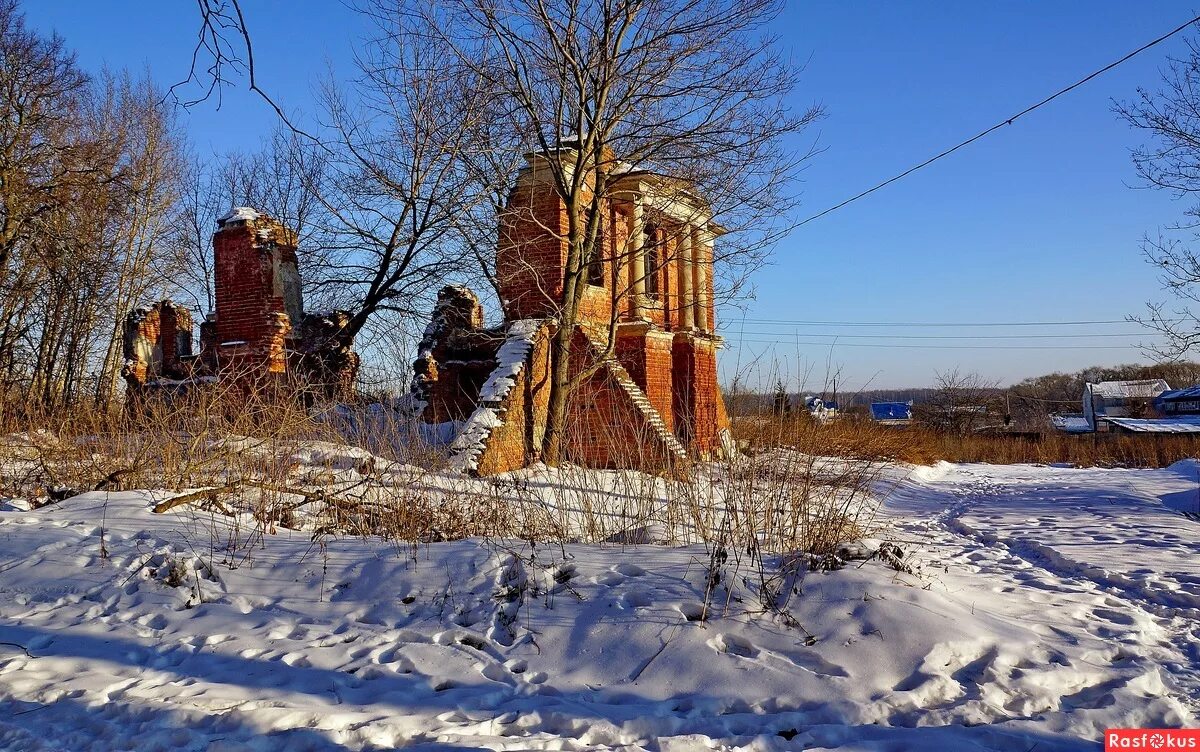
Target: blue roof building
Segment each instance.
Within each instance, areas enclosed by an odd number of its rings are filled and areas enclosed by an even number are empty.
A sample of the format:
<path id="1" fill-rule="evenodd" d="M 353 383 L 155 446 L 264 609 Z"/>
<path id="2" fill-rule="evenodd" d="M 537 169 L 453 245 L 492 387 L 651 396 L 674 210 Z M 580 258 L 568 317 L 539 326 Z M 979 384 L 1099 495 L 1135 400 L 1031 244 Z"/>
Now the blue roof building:
<path id="1" fill-rule="evenodd" d="M 1155 398 L 1153 405 L 1156 412 L 1163 416 L 1200 415 L 1200 386 L 1192 386 L 1186 388 L 1166 391 Z"/>
<path id="2" fill-rule="evenodd" d="M 871 403 L 870 410 L 872 420 L 881 424 L 902 425 L 910 423 L 912 418 L 912 401 L 906 402 L 887 402 Z"/>

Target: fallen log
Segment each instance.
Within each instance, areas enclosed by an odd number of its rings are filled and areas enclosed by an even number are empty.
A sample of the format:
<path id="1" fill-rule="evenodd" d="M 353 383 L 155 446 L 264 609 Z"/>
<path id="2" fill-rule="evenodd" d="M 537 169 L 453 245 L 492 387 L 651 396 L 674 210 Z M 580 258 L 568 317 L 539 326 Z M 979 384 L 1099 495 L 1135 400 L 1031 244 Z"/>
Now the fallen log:
<path id="1" fill-rule="evenodd" d="M 220 487 L 205 489 L 173 497 L 156 504 L 152 511 L 157 514 L 164 513 L 179 506 L 197 501 L 206 500 L 216 504 L 218 495 L 224 493 L 228 493 L 238 490 L 240 484 L 233 484 Z"/>

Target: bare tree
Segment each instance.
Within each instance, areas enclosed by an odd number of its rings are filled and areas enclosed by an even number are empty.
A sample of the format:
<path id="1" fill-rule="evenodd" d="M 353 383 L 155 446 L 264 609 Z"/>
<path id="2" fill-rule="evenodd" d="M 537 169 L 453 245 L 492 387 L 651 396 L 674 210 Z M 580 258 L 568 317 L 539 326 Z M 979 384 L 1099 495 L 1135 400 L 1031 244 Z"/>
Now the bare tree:
<path id="1" fill-rule="evenodd" d="M 0 149 L 0 371 L 7 385 L 52 408 L 83 398 L 111 399 L 117 382 L 122 315 L 154 286 L 166 287 L 161 266 L 162 242 L 176 198 L 178 133 L 163 97 L 147 80 L 108 72 L 93 80 L 83 73 L 59 37 L 43 37 L 26 28 L 14 1 L 0 0 Z"/>
<path id="2" fill-rule="evenodd" d="M 1116 103 L 1115 110 L 1129 125 L 1146 133 L 1148 142 L 1132 151 L 1133 165 L 1146 186 L 1167 191 L 1182 199 L 1189 199 L 1200 190 L 1200 46 L 1195 39 L 1187 39 L 1188 53 L 1186 57 L 1170 58 L 1162 73 L 1162 88 L 1157 90 L 1139 89 L 1133 101 Z M 1191 201 L 1179 222 L 1142 239 L 1142 252 L 1148 262 L 1158 268 L 1163 286 L 1177 301 L 1174 305 L 1164 302 L 1150 303 L 1146 315 L 1132 318 L 1164 337 L 1165 343 L 1146 346 L 1149 352 L 1165 359 L 1177 359 L 1200 346 L 1200 313 L 1194 306 L 1200 302 L 1200 254 L 1195 247 L 1200 235 L 1200 201 Z"/>
<path id="3" fill-rule="evenodd" d="M 490 100 L 477 96 L 482 87 L 442 45 L 416 36 L 412 27 L 393 16 L 371 14 L 376 32 L 355 58 L 357 74 L 348 84 L 324 83 L 318 96 L 324 122 L 316 137 L 282 127 L 260 153 L 239 163 L 235 190 L 251 205 L 264 209 L 299 230 L 306 299 L 315 307 L 346 309 L 351 313 L 346 334 L 359 337 L 358 348 L 394 364 L 396 352 L 410 352 L 439 288 L 449 280 L 477 280 L 494 242 L 500 180 L 509 179 L 521 154 L 480 154 L 491 142 L 479 134 L 494 126 L 495 114 L 484 109 Z"/>
<path id="4" fill-rule="evenodd" d="M 568 396 L 595 366 L 572 369 L 571 342 L 592 263 L 602 257 L 605 208 L 613 195 L 612 176 L 626 162 L 675 180 L 679 189 L 703 197 L 713 218 L 731 230 L 715 260 L 727 280 L 740 281 L 736 269 L 754 267 L 794 202 L 794 179 L 801 156 L 787 150 L 784 142 L 818 117 L 818 109 L 790 112 L 782 98 L 794 89 L 797 72 L 765 29 L 782 7 L 776 0 L 556 0 L 442 0 L 415 2 L 375 0 L 372 12 L 414 29 L 414 38 L 452 52 L 451 61 L 483 86 L 475 96 L 502 116 L 488 135 L 491 153 L 538 152 L 556 157 L 547 161 L 554 187 L 566 209 L 565 258 L 557 328 L 552 340 L 549 412 L 541 456 L 549 463 L 560 462 Z"/>
<path id="5" fill-rule="evenodd" d="M 936 373 L 936 386 L 927 402 L 918 406 L 915 411 L 919 422 L 942 431 L 964 435 L 994 426 L 1002 421 L 1004 398 L 997 382 L 986 379 L 977 373 L 966 373 L 954 370 Z"/>
<path id="6" fill-rule="evenodd" d="M 8 384 L 15 381 L 22 366 L 29 366 L 28 351 L 21 352 L 31 327 L 29 302 L 44 270 L 29 256 L 36 250 L 33 241 L 68 192 L 68 183 L 82 179 L 74 170 L 70 154 L 79 147 L 73 127 L 89 79 L 77 66 L 74 57 L 56 35 L 45 39 L 26 28 L 16 0 L 1 0 L 0 9 L 0 93 L 0 187 L 0 367 Z"/>
<path id="7" fill-rule="evenodd" d="M 170 240 L 174 232 L 184 166 L 182 135 L 176 127 L 172 108 L 165 101 L 161 91 L 147 79 L 137 80 L 125 74 L 105 77 L 104 109 L 89 118 L 94 122 L 110 122 L 112 126 L 95 137 L 119 151 L 109 179 L 102 180 L 105 219 L 96 248 L 107 271 L 96 276 L 110 285 L 105 295 L 92 301 L 92 307 L 105 306 L 91 315 L 90 326 L 109 334 L 97 375 L 95 397 L 102 404 L 116 396 L 121 366 L 124 314 L 150 294 L 179 288 Z"/>

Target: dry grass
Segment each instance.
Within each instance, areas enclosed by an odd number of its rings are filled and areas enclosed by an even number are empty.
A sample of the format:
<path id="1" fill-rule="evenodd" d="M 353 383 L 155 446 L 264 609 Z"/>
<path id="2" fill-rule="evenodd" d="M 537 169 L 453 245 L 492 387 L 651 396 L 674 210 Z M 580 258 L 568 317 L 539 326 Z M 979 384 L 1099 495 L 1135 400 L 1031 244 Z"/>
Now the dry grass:
<path id="1" fill-rule="evenodd" d="M 186 402 L 149 402 L 139 414 L 78 410 L 61 415 L 9 409 L 0 419 L 0 494 L 46 503 L 93 490 L 159 489 L 157 511 L 183 513 L 191 519 L 225 518 L 222 536 L 215 535 L 209 562 L 241 567 L 268 534 L 280 526 L 307 530 L 322 547 L 329 537 L 373 535 L 413 549 L 435 541 L 469 538 L 548 545 L 576 542 L 610 544 L 702 544 L 707 552 L 706 601 L 714 607 L 749 597 L 769 610 L 781 611 L 804 555 L 829 555 L 839 543 L 875 533 L 875 495 L 882 471 L 898 451 L 895 434 L 862 435 L 846 431 L 833 460 L 827 445 L 832 434 L 809 429 L 757 436 L 754 454 L 733 462 L 686 465 L 659 473 L 574 467 L 534 468 L 491 478 L 472 478 L 444 471 L 442 454 L 421 442 L 410 421 L 378 407 L 307 410 L 293 404 L 210 390 Z M 628 440 L 630 467 L 644 461 L 649 436 Z"/>
<path id="2" fill-rule="evenodd" d="M 754 452 L 775 446 L 793 446 L 824 455 L 857 458 L 871 458 L 916 464 L 929 464 L 939 461 L 1002 464 L 1068 464 L 1080 467 L 1164 467 L 1182 459 L 1200 457 L 1200 438 L 1187 436 L 1094 434 L 1076 436 L 1056 433 L 1013 436 L 977 434 L 965 435 L 941 432 L 916 426 L 904 427 L 881 426 L 867 420 L 848 418 L 819 426 L 805 416 L 762 416 L 739 417 L 734 422 L 735 436 Z"/>
<path id="3" fill-rule="evenodd" d="M 0 494 L 45 502 L 93 490 L 159 489 L 178 493 L 160 505 L 162 512 L 186 502 L 226 515 L 248 512 L 264 526 L 298 526 L 305 517 L 322 532 L 423 542 L 468 537 L 504 537 L 535 541 L 707 543 L 769 553 L 829 551 L 838 542 L 861 536 L 869 527 L 870 495 L 881 471 L 890 460 L 912 456 L 896 432 L 832 432 L 798 424 L 772 426 L 754 439 L 755 455 L 736 462 L 674 467 L 670 472 L 600 471 L 572 466 L 479 479 L 446 473 L 441 452 L 421 442 L 406 418 L 378 410 L 307 410 L 288 402 L 248 399 L 239 393 L 212 389 L 187 401 L 151 401 L 138 413 L 77 410 L 51 414 L 29 409 L 5 410 L 0 420 Z M 632 438 L 625 467 L 644 465 L 649 437 Z"/>

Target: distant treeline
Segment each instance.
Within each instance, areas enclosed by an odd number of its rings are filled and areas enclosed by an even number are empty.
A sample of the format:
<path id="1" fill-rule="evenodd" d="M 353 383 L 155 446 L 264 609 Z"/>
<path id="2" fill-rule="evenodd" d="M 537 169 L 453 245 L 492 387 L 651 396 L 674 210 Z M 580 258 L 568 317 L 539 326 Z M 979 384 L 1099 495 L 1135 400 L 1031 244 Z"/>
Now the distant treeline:
<path id="1" fill-rule="evenodd" d="M 1025 379 L 1007 388 L 999 387 L 979 374 L 940 374 L 937 386 L 903 389 L 880 389 L 836 393 L 811 391 L 795 393 L 785 389 L 789 403 L 795 409 L 802 409 L 804 396 L 815 395 L 827 401 L 836 399 L 843 412 L 866 414 L 867 408 L 873 402 L 913 402 L 916 416 L 952 411 L 956 407 L 978 406 L 984 408 L 991 418 L 984 423 L 1012 431 L 1041 431 L 1049 427 L 1049 415 L 1056 413 L 1080 413 L 1084 384 L 1091 382 L 1122 380 L 1163 379 L 1174 389 L 1200 384 L 1200 362 L 1182 361 L 1150 365 L 1128 364 L 1113 366 L 1095 366 L 1069 373 L 1057 372 Z M 733 415 L 746 415 L 773 410 L 780 402 L 778 387 L 768 392 L 745 392 L 728 395 L 729 409 Z"/>

